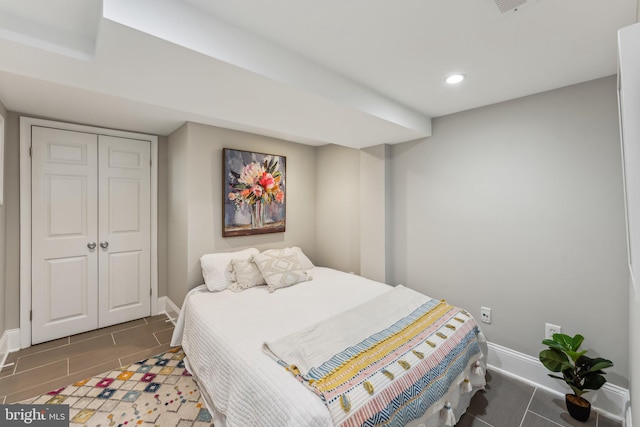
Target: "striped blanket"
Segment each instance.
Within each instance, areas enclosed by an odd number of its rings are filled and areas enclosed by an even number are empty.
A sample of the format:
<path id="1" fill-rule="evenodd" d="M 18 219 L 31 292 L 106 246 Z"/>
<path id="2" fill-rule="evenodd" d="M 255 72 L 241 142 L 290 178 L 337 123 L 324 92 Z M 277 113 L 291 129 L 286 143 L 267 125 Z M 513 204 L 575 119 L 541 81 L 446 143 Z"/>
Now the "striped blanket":
<path id="1" fill-rule="evenodd" d="M 443 301 L 435 300 L 402 286 L 397 287 L 351 310 L 291 335 L 264 344 L 264 351 L 272 357 L 321 398 L 327 407 L 336 426 L 401 426 L 412 420 L 428 418 L 439 411 L 449 425 L 454 425 L 455 419 L 448 406 L 449 400 L 485 384 L 479 360 L 482 356 L 478 340 L 479 327 L 470 314 Z"/>

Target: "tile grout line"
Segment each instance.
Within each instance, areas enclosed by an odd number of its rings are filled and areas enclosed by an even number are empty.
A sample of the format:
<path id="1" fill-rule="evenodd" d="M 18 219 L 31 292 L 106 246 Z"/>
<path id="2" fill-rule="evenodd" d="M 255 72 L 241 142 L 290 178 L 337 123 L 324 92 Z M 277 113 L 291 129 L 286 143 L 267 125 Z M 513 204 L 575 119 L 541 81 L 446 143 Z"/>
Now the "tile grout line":
<path id="1" fill-rule="evenodd" d="M 531 402 L 532 401 L 535 394 L 538 390 L 537 386 L 534 390 L 534 393 L 533 393 L 525 414 L 526 416 L 526 412 L 530 412 L 535 415 L 555 425 L 562 427 L 562 425 L 548 418 L 529 409 Z"/>
<path id="2" fill-rule="evenodd" d="M 16 374 L 17 366 L 18 366 L 18 362 L 20 358 L 16 358 L 15 362 L 13 362 L 12 370 L 10 374 L 5 377 L 9 377 Z M 3 378 L 5 378 L 4 376 Z"/>
<path id="3" fill-rule="evenodd" d="M 159 342 L 161 341 L 157 338 L 157 337 L 155 332 L 153 333 L 152 334 L 159 346 L 160 346 L 163 344 Z"/>
<path id="4" fill-rule="evenodd" d="M 525 412 L 525 418 L 528 411 L 529 412 L 545 420 L 550 422 L 555 425 L 562 427 L 562 425 L 548 418 L 529 409 L 532 401 L 535 394 L 538 390 L 537 386 L 533 392 L 526 411 Z M 522 426 L 524 422 L 524 416 L 521 425 Z"/>
<path id="5" fill-rule="evenodd" d="M 122 328 L 117 330 L 99 335 L 94 336 L 76 341 L 74 343 L 86 341 L 87 340 L 96 338 L 102 336 L 111 334 L 112 335 L 116 333 L 117 333 L 130 330 L 135 328 L 145 326 L 150 324 L 152 324 L 145 319 L 147 318 L 143 318 L 138 320 L 143 320 L 145 323 Z M 100 330 L 101 329 L 97 329 L 95 330 L 84 332 L 88 333 Z M 46 351 L 48 350 L 44 350 L 42 351 Z M 124 322 L 127 323 L 129 322 Z M 80 335 L 82 334 L 77 334 Z"/>
<path id="6" fill-rule="evenodd" d="M 531 394 L 529 401 L 525 410 L 520 424 L 519 427 L 522 427 L 524 423 L 524 421 L 531 405 L 531 403 L 534 397 L 537 390 L 537 388 L 534 388 L 533 392 Z"/>
<path id="7" fill-rule="evenodd" d="M 50 362 L 44 363 L 40 365 L 27 369 L 23 371 L 14 373 L 13 375 L 9 375 L 5 377 L 0 378 L 0 380 L 4 380 L 4 379 L 12 377 L 12 376 L 21 374 L 28 373 L 36 369 L 50 365 L 56 363 L 58 363 L 65 359 L 58 359 L 60 360 L 55 360 Z"/>
<path id="8" fill-rule="evenodd" d="M 544 416 L 533 411 L 528 411 L 537 416 L 549 422 L 550 422 L 555 425 L 558 426 L 562 427 L 562 425 Z"/>
<path id="9" fill-rule="evenodd" d="M 56 346 L 42 350 L 33 352 L 24 356 L 19 356 L 18 359 L 22 358 L 20 357 L 25 357 L 40 354 L 49 351 L 57 349 L 68 346 L 71 344 L 70 339 L 70 337 L 64 337 L 67 339 L 67 343 Z M 21 349 L 22 350 L 18 350 L 18 352 L 23 350 Z M 16 360 L 16 364 L 17 366 L 17 362 Z M 27 347 L 30 348 L 32 347 Z"/>
<path id="10" fill-rule="evenodd" d="M 68 378 L 68 375 L 65 375 L 61 376 L 48 380 L 47 383 L 60 380 L 66 378 Z M 25 389 L 15 390 L 12 394 L 20 393 L 35 387 L 38 387 L 36 386 L 30 386 L 32 387 L 28 387 Z M 51 363 L 44 365 L 41 366 L 46 366 L 50 364 Z M 7 397 L 9 396 L 5 396 L 5 400 Z M 58 362 L 54 362 L 52 363 L 56 363 Z"/>
<path id="11" fill-rule="evenodd" d="M 477 417 L 466 412 L 466 414 L 473 418 L 473 419 L 477 420 L 482 423 L 489 427 L 494 427 L 493 425 Z"/>

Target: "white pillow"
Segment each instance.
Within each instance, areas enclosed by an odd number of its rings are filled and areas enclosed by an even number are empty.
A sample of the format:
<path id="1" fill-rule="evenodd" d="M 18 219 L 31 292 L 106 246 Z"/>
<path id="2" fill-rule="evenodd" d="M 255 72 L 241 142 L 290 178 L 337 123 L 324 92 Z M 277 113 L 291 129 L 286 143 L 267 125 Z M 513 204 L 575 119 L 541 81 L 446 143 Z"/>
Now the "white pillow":
<path id="1" fill-rule="evenodd" d="M 279 249 L 267 250 L 259 254 L 253 256 L 253 260 L 258 267 L 268 286 L 269 292 L 273 292 L 277 289 L 287 287 L 305 281 L 312 280 L 303 267 L 295 251 L 289 248 Z"/>
<path id="2" fill-rule="evenodd" d="M 248 259 L 253 255 L 260 253 L 255 247 L 235 252 L 205 254 L 200 259 L 201 266 L 203 277 L 209 291 L 220 291 L 225 289 L 232 284 L 231 272 L 228 267 L 232 259 Z"/>
<path id="3" fill-rule="evenodd" d="M 254 263 L 252 258 L 248 259 L 232 259 L 229 267 L 231 271 L 232 284 L 227 289 L 237 292 L 260 285 L 265 285 L 266 283 L 260 271 L 255 263 Z"/>
<path id="4" fill-rule="evenodd" d="M 296 254 L 300 262 L 303 269 L 308 270 L 314 268 L 314 264 L 311 261 L 303 252 L 300 247 L 294 246 L 295 247 L 291 247 L 292 251 Z"/>

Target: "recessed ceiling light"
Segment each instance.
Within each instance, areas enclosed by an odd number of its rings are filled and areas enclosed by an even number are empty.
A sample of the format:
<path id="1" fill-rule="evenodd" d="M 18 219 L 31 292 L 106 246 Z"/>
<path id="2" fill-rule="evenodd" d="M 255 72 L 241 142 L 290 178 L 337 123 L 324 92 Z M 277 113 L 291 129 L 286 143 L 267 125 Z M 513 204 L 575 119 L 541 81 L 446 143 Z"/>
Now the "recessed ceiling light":
<path id="1" fill-rule="evenodd" d="M 448 84 L 457 84 L 465 80 L 466 76 L 463 74 L 454 74 L 447 76 L 445 80 Z"/>

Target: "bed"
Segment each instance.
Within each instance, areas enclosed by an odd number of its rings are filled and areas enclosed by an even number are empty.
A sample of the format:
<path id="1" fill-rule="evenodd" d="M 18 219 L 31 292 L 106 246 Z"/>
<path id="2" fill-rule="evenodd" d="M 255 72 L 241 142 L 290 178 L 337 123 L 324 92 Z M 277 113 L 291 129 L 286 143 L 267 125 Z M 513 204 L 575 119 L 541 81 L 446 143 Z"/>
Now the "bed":
<path id="1" fill-rule="evenodd" d="M 172 339 L 172 345 L 182 345 L 186 354 L 187 366 L 197 383 L 217 427 L 282 426 L 300 426 L 402 425 L 426 427 L 455 424 L 467 407 L 473 394 L 484 387 L 486 345 L 476 322 L 470 314 L 443 301 L 436 301 L 401 286 L 393 287 L 354 275 L 308 264 L 304 269 L 306 280 L 269 292 L 266 286 L 251 286 L 239 292 L 228 289 L 212 291 L 209 285 L 198 286 L 187 294 Z M 402 341 L 395 350 L 382 354 L 380 350 L 393 341 Z M 359 358 L 360 365 L 347 370 L 348 362 Z M 417 328 L 417 319 L 428 324 L 427 328 Z M 401 301 L 397 307 L 387 302 L 390 298 Z M 397 337 L 412 329 L 412 334 L 402 339 Z M 348 331 L 345 339 L 337 330 Z M 397 398 L 389 397 L 390 392 L 398 394 Z"/>

